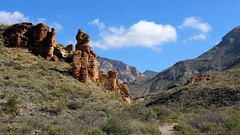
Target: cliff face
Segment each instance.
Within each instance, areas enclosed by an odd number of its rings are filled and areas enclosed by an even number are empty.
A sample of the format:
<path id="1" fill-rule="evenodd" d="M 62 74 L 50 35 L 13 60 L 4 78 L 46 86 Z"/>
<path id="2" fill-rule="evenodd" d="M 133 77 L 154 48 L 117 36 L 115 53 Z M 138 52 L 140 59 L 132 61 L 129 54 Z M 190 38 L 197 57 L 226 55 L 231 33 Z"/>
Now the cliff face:
<path id="1" fill-rule="evenodd" d="M 139 95 L 153 93 L 158 93 L 167 90 L 170 86 L 182 84 L 192 77 L 204 74 L 209 74 L 227 69 L 231 67 L 237 63 L 238 62 L 239 64 L 240 56 L 240 27 L 237 27 L 231 31 L 225 36 L 223 37 L 221 42 L 217 45 L 208 51 L 201 55 L 195 59 L 193 59 L 177 62 L 176 64 L 169 68 L 161 72 L 155 77 L 150 80 L 147 81 L 137 85 L 129 85 L 131 89 L 132 90 Z"/>
<path id="2" fill-rule="evenodd" d="M 143 77 L 145 77 L 145 75 L 138 71 L 138 69 L 136 67 L 130 66 L 120 61 L 112 60 L 106 58 L 98 57 L 99 66 L 98 69 L 99 71 L 103 71 L 104 73 L 108 73 L 107 72 L 112 70 L 117 71 L 118 75 L 118 77 L 122 82 L 126 82 L 127 83 L 132 82 L 138 78 Z"/>

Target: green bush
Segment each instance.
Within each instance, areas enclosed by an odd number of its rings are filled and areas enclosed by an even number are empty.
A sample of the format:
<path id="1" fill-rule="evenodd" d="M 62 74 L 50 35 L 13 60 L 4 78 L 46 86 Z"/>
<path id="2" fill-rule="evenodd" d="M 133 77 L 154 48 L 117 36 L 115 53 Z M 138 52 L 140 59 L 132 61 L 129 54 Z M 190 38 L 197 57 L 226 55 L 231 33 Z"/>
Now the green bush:
<path id="1" fill-rule="evenodd" d="M 106 124 L 104 128 L 103 127 L 103 131 L 104 131 L 109 134 L 113 133 L 114 134 L 121 131 L 121 127 L 120 120 L 118 118 L 112 117 L 114 118 L 109 119 Z"/>
<path id="2" fill-rule="evenodd" d="M 169 122 L 176 122 L 183 117 L 181 113 L 181 112 L 176 109 L 167 108 L 166 106 L 154 106 L 153 109 L 156 114 L 156 116 L 162 123 Z"/>
<path id="3" fill-rule="evenodd" d="M 176 130 L 175 134 L 178 135 L 205 135 L 196 129 L 194 129 L 191 127 L 186 125 L 178 124 L 179 125 L 175 125 L 174 128 Z"/>
<path id="4" fill-rule="evenodd" d="M 81 108 L 85 105 L 84 104 L 83 102 L 71 102 L 67 105 L 68 109 L 72 110 L 76 110 Z"/>
<path id="5" fill-rule="evenodd" d="M 229 135 L 240 135 L 240 118 L 238 119 L 228 122 L 226 126 L 228 130 Z"/>
<path id="6" fill-rule="evenodd" d="M 15 132 L 19 129 L 17 127 L 9 126 L 7 128 L 8 133 L 9 132 Z"/>
<path id="7" fill-rule="evenodd" d="M 88 132 L 88 135 L 105 135 L 107 134 L 100 129 L 98 128 L 94 128 L 92 130 L 91 128 Z"/>
<path id="8" fill-rule="evenodd" d="M 18 113 L 18 105 L 17 107 L 18 102 L 18 100 L 17 102 L 18 96 L 16 95 L 14 95 L 10 97 L 9 98 L 5 106 L 5 112 L 10 114 L 17 115 Z"/>

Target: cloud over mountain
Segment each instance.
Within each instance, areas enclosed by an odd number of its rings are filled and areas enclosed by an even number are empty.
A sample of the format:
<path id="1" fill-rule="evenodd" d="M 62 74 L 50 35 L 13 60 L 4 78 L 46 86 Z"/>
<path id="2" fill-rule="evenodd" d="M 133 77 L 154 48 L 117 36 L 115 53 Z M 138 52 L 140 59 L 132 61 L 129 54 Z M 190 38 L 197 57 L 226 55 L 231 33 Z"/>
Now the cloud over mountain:
<path id="1" fill-rule="evenodd" d="M 183 43 L 185 43 L 189 41 L 200 40 L 206 40 L 208 32 L 209 32 L 213 29 L 212 28 L 207 22 L 203 22 L 203 20 L 199 17 L 187 17 L 189 18 L 185 18 L 185 19 L 181 25 L 177 27 L 180 29 L 190 28 L 191 29 L 199 30 L 200 32 L 197 34 L 192 35 L 188 38 L 184 40 L 183 39 Z"/>
<path id="2" fill-rule="evenodd" d="M 112 48 L 116 48 L 132 46 L 139 46 L 146 47 L 157 50 L 160 50 L 159 45 L 170 42 L 176 42 L 177 38 L 177 34 L 176 30 L 173 26 L 169 25 L 158 24 L 154 22 L 144 21 L 146 20 L 141 20 L 138 22 L 132 25 L 128 28 L 126 28 L 123 26 L 118 28 L 116 27 L 105 27 L 105 25 L 99 21 L 99 19 L 95 20 L 94 20 L 90 23 L 99 26 L 101 39 L 97 41 L 93 41 L 91 42 L 91 46 L 100 48 L 105 49 Z"/>

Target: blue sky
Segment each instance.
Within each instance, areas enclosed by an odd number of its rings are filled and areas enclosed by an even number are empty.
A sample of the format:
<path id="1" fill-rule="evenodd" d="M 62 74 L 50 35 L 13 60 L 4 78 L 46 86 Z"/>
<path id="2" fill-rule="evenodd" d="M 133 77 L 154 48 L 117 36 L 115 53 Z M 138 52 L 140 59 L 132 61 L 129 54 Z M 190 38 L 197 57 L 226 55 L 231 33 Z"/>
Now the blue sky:
<path id="1" fill-rule="evenodd" d="M 66 1 L 60 0 L 43 0 L 39 1 L 27 0 L 3 0 L 0 6 L 0 23 L 5 23 L 9 24 L 24 21 L 32 22 L 36 24 L 42 22 L 52 27 L 57 27 L 57 42 L 66 45 L 70 43 L 76 43 L 75 39 L 78 29 L 82 29 L 91 36 L 91 45 L 93 49 L 99 56 L 122 61 L 128 64 L 137 67 L 142 73 L 147 69 L 157 71 L 161 71 L 171 66 L 177 62 L 182 60 L 195 58 L 217 44 L 225 34 L 240 24 L 240 14 L 239 10 L 240 0 L 201 0 L 196 1 L 190 0 L 104 0 L 70 0 Z"/>

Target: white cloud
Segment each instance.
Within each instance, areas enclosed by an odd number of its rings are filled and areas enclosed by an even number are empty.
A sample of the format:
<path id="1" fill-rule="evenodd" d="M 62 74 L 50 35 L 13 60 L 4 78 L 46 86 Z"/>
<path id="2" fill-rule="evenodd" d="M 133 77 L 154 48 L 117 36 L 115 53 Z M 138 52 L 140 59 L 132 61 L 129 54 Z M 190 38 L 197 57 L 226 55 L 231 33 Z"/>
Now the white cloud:
<path id="1" fill-rule="evenodd" d="M 191 40 L 205 40 L 206 39 L 206 35 L 204 34 L 197 34 L 199 35 L 195 35 L 189 38 Z"/>
<path id="2" fill-rule="evenodd" d="M 169 25 L 156 24 L 155 22 L 150 22 L 143 20 L 142 20 L 125 29 L 123 26 L 119 28 L 113 27 L 108 27 L 108 28 L 101 31 L 101 37 L 102 39 L 98 41 L 94 41 L 90 42 L 91 46 L 100 48 L 104 49 L 113 48 L 117 48 L 131 46 L 141 46 L 151 48 L 155 50 L 160 50 L 160 48 L 158 48 L 159 45 L 170 42 L 176 42 L 177 38 L 177 34 L 176 30 L 173 26 Z"/>
<path id="3" fill-rule="evenodd" d="M 189 18 L 185 18 L 184 22 L 179 26 L 180 29 L 187 28 L 187 27 L 192 28 L 198 29 L 203 32 L 206 33 L 212 30 L 211 26 L 207 23 L 202 21 L 203 20 L 199 17 L 187 17 Z"/>
<path id="4" fill-rule="evenodd" d="M 9 25 L 22 22 L 27 22 L 29 19 L 29 17 L 27 17 L 21 13 L 17 11 L 12 12 L 14 13 L 4 11 L 0 11 L 0 24 L 11 24 Z"/>
<path id="5" fill-rule="evenodd" d="M 105 25 L 101 22 L 100 22 L 99 18 L 98 18 L 90 22 L 89 23 L 89 24 L 98 26 L 99 29 L 104 29 L 105 27 Z"/>
<path id="6" fill-rule="evenodd" d="M 38 19 L 38 23 L 42 23 L 46 22 L 46 18 L 38 18 L 37 21 Z"/>
<path id="7" fill-rule="evenodd" d="M 50 27 L 56 28 L 56 31 L 58 31 L 62 29 L 63 28 L 62 25 L 58 24 L 60 23 L 55 22 L 51 24 Z"/>
<path id="8" fill-rule="evenodd" d="M 183 40 L 183 43 L 187 43 L 188 41 L 199 40 L 205 40 L 207 38 L 206 34 L 201 34 L 203 33 L 196 35 L 195 35 L 185 40 Z"/>

